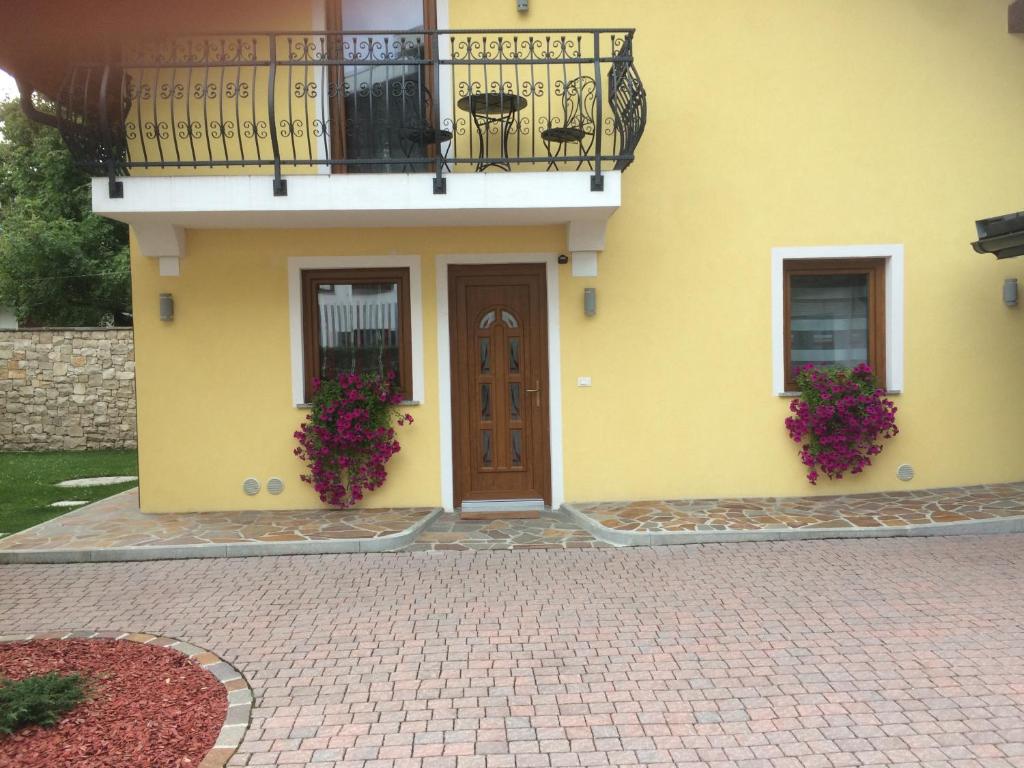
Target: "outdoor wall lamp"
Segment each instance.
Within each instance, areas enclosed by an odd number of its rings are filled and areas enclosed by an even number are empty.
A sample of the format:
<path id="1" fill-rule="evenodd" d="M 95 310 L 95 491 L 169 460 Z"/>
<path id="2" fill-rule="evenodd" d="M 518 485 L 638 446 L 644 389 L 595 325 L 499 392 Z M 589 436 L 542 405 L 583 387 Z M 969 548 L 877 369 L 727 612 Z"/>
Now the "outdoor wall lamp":
<path id="1" fill-rule="evenodd" d="M 584 288 L 584 310 L 585 316 L 590 317 L 596 315 L 596 289 L 592 287 Z"/>
<path id="2" fill-rule="evenodd" d="M 161 321 L 172 321 L 174 316 L 174 303 L 172 294 L 168 293 L 161 293 L 159 297 L 159 312 Z"/>
<path id="3" fill-rule="evenodd" d="M 1003 285 L 1003 302 L 1008 307 L 1016 307 L 1018 303 L 1018 280 L 1015 278 L 1005 278 Z"/>
<path id="4" fill-rule="evenodd" d="M 992 253 L 999 259 L 1011 258 L 1024 254 L 1024 211 L 1001 216 L 977 221 L 976 226 L 979 239 L 972 244 L 975 251 L 979 253 Z"/>

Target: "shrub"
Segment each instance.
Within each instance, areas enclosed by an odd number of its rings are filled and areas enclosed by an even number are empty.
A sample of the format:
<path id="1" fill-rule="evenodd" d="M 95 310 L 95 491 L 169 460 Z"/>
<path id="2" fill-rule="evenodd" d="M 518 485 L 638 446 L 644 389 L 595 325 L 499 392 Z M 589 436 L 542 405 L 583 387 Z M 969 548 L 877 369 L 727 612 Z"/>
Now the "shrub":
<path id="1" fill-rule="evenodd" d="M 0 678 L 0 734 L 10 734 L 20 728 L 31 725 L 55 726 L 64 714 L 87 699 L 89 686 L 85 677 L 77 673 L 65 674 L 51 672 L 43 675 L 31 676 L 17 681 Z"/>
<path id="2" fill-rule="evenodd" d="M 302 480 L 312 485 L 324 503 L 344 508 L 349 507 L 362 499 L 365 493 L 381 486 L 388 476 L 384 465 L 401 449 L 392 426 L 413 423 L 410 415 L 397 413 L 397 406 L 402 400 L 395 388 L 393 372 L 385 377 L 369 374 L 342 373 L 337 378 L 314 382 L 312 408 L 303 425 L 294 434 L 300 445 L 293 452 L 309 466 L 309 473 L 301 476 Z"/>
<path id="3" fill-rule="evenodd" d="M 879 440 L 893 438 L 899 431 L 895 423 L 896 406 L 876 383 L 872 370 L 867 364 L 861 364 L 852 369 L 837 367 L 820 369 L 810 365 L 800 368 L 796 381 L 802 395 L 790 403 L 790 410 L 794 415 L 785 420 L 790 437 L 801 445 L 800 458 L 809 471 L 806 478 L 815 485 L 822 472 L 831 479 L 841 479 L 844 473 L 858 474 L 883 450 Z"/>

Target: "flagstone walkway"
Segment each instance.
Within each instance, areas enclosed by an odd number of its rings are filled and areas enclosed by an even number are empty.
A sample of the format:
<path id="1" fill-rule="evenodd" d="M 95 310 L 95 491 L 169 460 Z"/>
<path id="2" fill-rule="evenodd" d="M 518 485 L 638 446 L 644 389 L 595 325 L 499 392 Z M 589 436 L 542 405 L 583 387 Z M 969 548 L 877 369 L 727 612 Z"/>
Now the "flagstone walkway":
<path id="1" fill-rule="evenodd" d="M 43 563 L 101 560 L 159 559 L 183 557 L 238 556 L 261 554 L 331 553 L 393 550 L 409 542 L 439 509 L 421 508 L 348 510 L 305 510 L 145 514 L 139 510 L 138 489 L 132 489 L 0 540 L 0 562 L 41 561 L 31 554 L 46 551 L 55 555 Z"/>
<path id="2" fill-rule="evenodd" d="M 1024 482 L 1007 484 L 840 496 L 775 498 L 726 498 L 613 502 L 569 505 L 569 510 L 579 522 L 601 537 L 607 536 L 618 543 L 626 543 L 629 538 L 649 534 L 641 543 L 668 543 L 685 538 L 698 541 L 697 535 L 736 534 L 758 538 L 758 534 L 820 533 L 824 536 L 851 534 L 887 535 L 956 532 L 952 527 L 984 533 L 985 525 L 999 531 L 1024 530 Z"/>
<path id="3" fill-rule="evenodd" d="M 270 511 L 146 514 L 139 510 L 137 490 L 127 491 L 0 540 L 0 562 L 72 562 L 367 552 L 539 549 L 570 549 L 784 539 L 939 535 L 1024 532 L 1024 484 L 1020 483 L 891 493 L 822 497 L 671 500 L 569 504 L 530 520 L 463 521 L 436 508 Z"/>
<path id="4" fill-rule="evenodd" d="M 415 542 L 405 547 L 405 551 L 507 550 L 512 549 L 573 549 L 607 547 L 612 545 L 598 540 L 591 534 L 569 519 L 565 512 L 547 510 L 537 519 L 477 521 L 462 521 L 455 513 L 445 513 L 435 518 L 426 530 L 419 534 Z"/>

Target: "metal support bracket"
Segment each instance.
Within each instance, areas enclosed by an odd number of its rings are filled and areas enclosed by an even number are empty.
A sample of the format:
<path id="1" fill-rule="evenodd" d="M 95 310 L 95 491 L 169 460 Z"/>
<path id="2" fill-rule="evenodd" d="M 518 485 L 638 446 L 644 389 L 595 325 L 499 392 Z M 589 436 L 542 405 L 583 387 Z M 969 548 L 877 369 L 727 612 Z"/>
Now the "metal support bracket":
<path id="1" fill-rule="evenodd" d="M 433 180 L 433 193 L 436 195 L 442 195 L 447 193 L 447 179 L 442 177 L 435 177 Z"/>
<path id="2" fill-rule="evenodd" d="M 273 181 L 273 195 L 277 197 L 288 196 L 288 191 L 287 180 L 282 178 L 275 178 Z"/>
<path id="3" fill-rule="evenodd" d="M 603 175 L 599 173 L 595 173 L 591 178 L 590 190 L 594 192 L 599 192 L 604 191 L 604 179 Z"/>
<path id="4" fill-rule="evenodd" d="M 113 178 L 108 180 L 108 197 L 112 199 L 124 197 L 124 187 L 123 182 Z"/>

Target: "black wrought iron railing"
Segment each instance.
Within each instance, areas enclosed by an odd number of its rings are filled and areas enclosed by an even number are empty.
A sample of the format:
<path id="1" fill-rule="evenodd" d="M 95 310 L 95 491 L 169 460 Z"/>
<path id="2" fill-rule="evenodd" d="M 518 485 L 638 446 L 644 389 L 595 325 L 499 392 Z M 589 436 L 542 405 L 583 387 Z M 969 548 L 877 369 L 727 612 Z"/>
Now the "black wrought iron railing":
<path id="1" fill-rule="evenodd" d="M 434 174 L 434 192 L 444 193 L 448 173 L 498 169 L 589 170 L 595 190 L 602 188 L 602 172 L 629 167 L 646 124 L 647 98 L 633 60 L 634 30 L 469 30 L 220 34 L 133 45 L 108 61 L 82 62 L 68 70 L 56 107 L 59 128 L 77 160 L 93 174 L 110 176 L 112 193 L 117 194 L 117 177 L 133 173 L 222 173 L 263 171 L 273 173 L 275 194 L 288 194 L 284 174 L 328 172 L 414 172 Z"/>

